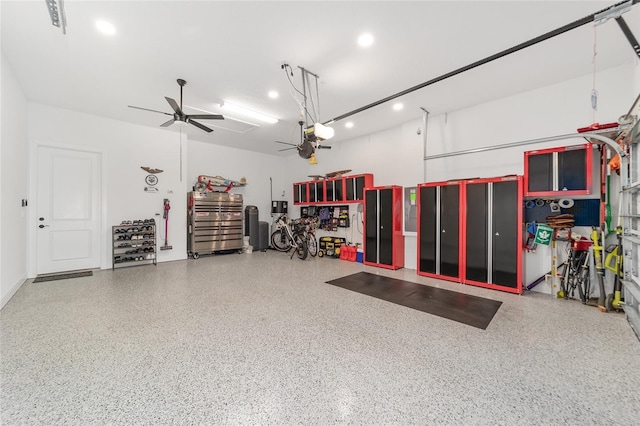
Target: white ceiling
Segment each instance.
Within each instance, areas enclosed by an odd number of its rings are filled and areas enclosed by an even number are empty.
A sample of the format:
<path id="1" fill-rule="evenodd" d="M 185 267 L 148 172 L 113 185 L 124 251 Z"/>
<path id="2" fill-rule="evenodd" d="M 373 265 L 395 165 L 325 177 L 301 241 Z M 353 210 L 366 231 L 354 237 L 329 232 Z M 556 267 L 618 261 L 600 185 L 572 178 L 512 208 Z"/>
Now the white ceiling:
<path id="1" fill-rule="evenodd" d="M 51 25 L 45 1 L 4 1 L 0 1 L 2 50 L 28 100 L 138 124 L 157 127 L 169 118 L 160 114 L 127 108 L 131 105 L 171 112 L 164 95 L 179 100 L 178 77 L 186 80 L 183 104 L 218 114 L 221 100 L 233 101 L 277 117 L 280 123 L 251 128 L 236 122 L 200 121 L 216 130 L 210 134 L 188 125 L 189 138 L 271 154 L 284 147 L 273 140 L 298 142 L 300 111 L 291 94 L 292 88 L 280 66 L 285 61 L 294 67 L 293 83 L 302 89 L 299 65 L 319 75 L 320 121 L 324 122 L 518 44 L 615 4 L 611 1 L 352 1 L 254 1 L 65 1 L 68 34 Z M 406 105 L 402 112 L 393 111 L 391 101 L 333 124 L 337 136 L 329 142 L 334 144 L 420 117 L 422 106 L 436 115 L 593 72 L 594 25 L 588 25 L 397 99 Z M 597 70 L 632 62 L 634 53 L 614 20 L 597 27 Z M 623 16 L 636 35 L 640 39 L 640 5 Z M 109 20 L 116 28 L 116 35 L 109 37 L 95 31 L 97 19 Z M 357 45 L 356 38 L 365 30 L 375 36 L 374 45 L 365 50 Z M 281 95 L 277 100 L 268 99 L 267 91 L 276 89 Z M 355 124 L 351 130 L 344 127 L 346 120 Z M 166 131 L 178 131 L 174 124 Z"/>

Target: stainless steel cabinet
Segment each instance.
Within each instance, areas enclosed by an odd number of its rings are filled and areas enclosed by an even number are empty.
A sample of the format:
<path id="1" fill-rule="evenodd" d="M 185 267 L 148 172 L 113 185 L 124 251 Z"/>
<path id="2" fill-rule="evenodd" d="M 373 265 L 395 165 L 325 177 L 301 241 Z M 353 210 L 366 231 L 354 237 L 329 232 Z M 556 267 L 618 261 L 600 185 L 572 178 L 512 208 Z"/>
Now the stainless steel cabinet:
<path id="1" fill-rule="evenodd" d="M 237 250 L 243 248 L 243 199 L 241 194 L 232 194 L 221 192 L 190 192 L 187 196 L 188 209 L 187 218 L 188 229 L 187 238 L 188 253 L 197 259 L 201 253 L 210 253 L 229 250 Z"/>

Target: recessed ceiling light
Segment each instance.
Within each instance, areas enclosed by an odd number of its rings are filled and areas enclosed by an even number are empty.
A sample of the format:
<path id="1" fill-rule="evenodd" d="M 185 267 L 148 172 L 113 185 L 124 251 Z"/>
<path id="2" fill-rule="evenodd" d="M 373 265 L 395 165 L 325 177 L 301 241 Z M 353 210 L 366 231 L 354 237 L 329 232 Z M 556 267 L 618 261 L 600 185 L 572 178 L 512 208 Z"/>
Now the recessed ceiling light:
<path id="1" fill-rule="evenodd" d="M 393 105 L 393 109 L 397 111 L 399 111 L 403 109 L 404 105 L 401 103 L 397 103 Z"/>
<path id="2" fill-rule="evenodd" d="M 108 22 L 103 20 L 100 20 L 96 22 L 96 28 L 102 33 L 107 35 L 111 35 L 115 34 L 115 28 L 112 24 Z"/>
<path id="3" fill-rule="evenodd" d="M 271 91 L 269 91 L 268 94 L 269 98 L 273 99 L 277 99 L 279 97 L 279 93 L 277 91 L 273 90 Z"/>
<path id="4" fill-rule="evenodd" d="M 358 44 L 362 47 L 368 47 L 372 45 L 374 40 L 372 35 L 368 33 L 363 33 L 365 34 L 360 35 L 358 39 Z"/>
<path id="5" fill-rule="evenodd" d="M 354 123 L 350 121 L 348 122 L 346 122 L 345 125 L 346 128 L 352 128 L 354 127 Z"/>

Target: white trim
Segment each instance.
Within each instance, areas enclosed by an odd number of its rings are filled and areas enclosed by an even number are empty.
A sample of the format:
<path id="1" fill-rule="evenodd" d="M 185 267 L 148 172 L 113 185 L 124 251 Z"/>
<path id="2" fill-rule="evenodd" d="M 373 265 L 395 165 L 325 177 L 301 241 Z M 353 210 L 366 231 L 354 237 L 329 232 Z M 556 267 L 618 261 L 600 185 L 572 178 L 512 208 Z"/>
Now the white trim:
<path id="1" fill-rule="evenodd" d="M 4 308 L 4 307 L 20 288 L 26 281 L 27 279 L 25 275 L 23 275 L 18 281 L 5 295 L 5 296 L 0 299 L 0 310 Z"/>
<path id="2" fill-rule="evenodd" d="M 105 245 L 104 243 L 107 231 L 103 229 L 107 212 L 107 185 L 105 172 L 106 154 L 105 150 L 82 146 L 39 140 L 30 140 L 28 164 L 28 194 L 29 200 L 33 200 L 29 205 L 27 221 L 28 225 L 27 240 L 27 278 L 35 278 L 37 274 L 37 237 L 36 230 L 38 225 L 36 216 L 37 198 L 37 192 L 36 188 L 37 178 L 38 151 L 41 147 L 45 147 L 69 150 L 99 154 L 100 158 L 100 173 L 102 189 L 101 202 L 101 216 L 99 217 L 100 253 L 100 269 L 107 269 L 111 267 L 111 264 L 106 262 Z"/>

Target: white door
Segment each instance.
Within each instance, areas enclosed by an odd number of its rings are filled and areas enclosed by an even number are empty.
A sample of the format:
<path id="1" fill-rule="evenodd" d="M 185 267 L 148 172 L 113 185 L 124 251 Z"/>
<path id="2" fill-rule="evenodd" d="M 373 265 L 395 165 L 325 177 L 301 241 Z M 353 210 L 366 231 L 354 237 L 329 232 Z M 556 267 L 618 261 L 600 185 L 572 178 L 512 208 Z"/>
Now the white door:
<path id="1" fill-rule="evenodd" d="M 101 204 L 102 200 L 101 165 L 101 154 L 97 153 L 48 147 L 39 147 L 38 152 L 37 187 L 37 273 L 42 274 L 84 269 L 99 268 L 101 255 Z"/>

